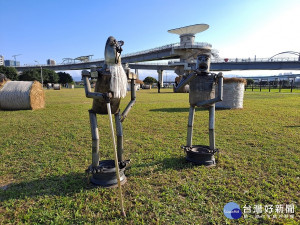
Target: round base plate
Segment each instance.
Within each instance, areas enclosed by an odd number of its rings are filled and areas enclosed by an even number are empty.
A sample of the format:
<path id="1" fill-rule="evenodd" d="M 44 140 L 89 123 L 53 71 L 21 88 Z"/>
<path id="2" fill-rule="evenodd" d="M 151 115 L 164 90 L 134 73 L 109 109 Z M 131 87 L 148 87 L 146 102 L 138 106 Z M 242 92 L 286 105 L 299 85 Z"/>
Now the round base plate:
<path id="1" fill-rule="evenodd" d="M 186 160 L 193 163 L 197 165 L 214 166 L 216 165 L 214 154 L 217 151 L 209 149 L 209 146 L 199 145 L 194 145 L 190 147 L 186 146 L 184 148 L 186 152 L 187 156 L 186 155 Z"/>
<path id="2" fill-rule="evenodd" d="M 118 183 L 115 167 L 114 160 L 104 160 L 99 162 L 99 167 L 97 168 L 101 171 L 94 174 L 93 173 L 90 180 L 92 184 L 99 186 L 110 188 L 116 187 Z M 119 168 L 120 179 L 121 185 L 125 184 L 127 180 L 124 171 L 125 171 L 125 167 L 121 168 Z"/>

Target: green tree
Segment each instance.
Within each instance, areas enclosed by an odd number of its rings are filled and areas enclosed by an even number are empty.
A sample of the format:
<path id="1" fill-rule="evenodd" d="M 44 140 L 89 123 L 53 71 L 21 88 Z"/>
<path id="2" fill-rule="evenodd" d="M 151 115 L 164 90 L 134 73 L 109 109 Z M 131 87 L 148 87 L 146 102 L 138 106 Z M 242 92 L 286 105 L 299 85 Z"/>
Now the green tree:
<path id="1" fill-rule="evenodd" d="M 32 81 L 36 80 L 40 82 L 41 82 L 41 74 L 40 69 L 29 69 L 31 70 L 26 70 L 22 72 L 23 73 L 19 76 L 19 80 L 22 81 Z"/>
<path id="2" fill-rule="evenodd" d="M 149 76 L 147 77 L 142 81 L 146 84 L 151 84 L 152 86 L 153 83 L 157 83 L 157 80 L 154 78 Z"/>
<path id="3" fill-rule="evenodd" d="M 254 80 L 252 79 L 246 79 L 247 83 L 247 85 L 251 85 L 254 84 Z"/>
<path id="4" fill-rule="evenodd" d="M 40 82 L 41 82 L 41 69 L 39 68 L 34 68 L 36 69 L 32 69 L 24 71 L 19 77 L 19 80 L 24 81 L 32 81 L 36 80 Z M 42 69 L 43 83 L 57 83 L 59 79 L 59 77 L 57 73 L 55 71 L 47 69 Z"/>
<path id="5" fill-rule="evenodd" d="M 281 84 L 283 88 L 289 88 L 290 86 L 291 85 L 289 80 L 281 80 Z"/>
<path id="6" fill-rule="evenodd" d="M 0 66 L 0 73 L 4 74 L 8 79 L 13 80 L 18 80 L 18 75 L 17 70 L 13 67 Z"/>
<path id="7" fill-rule="evenodd" d="M 69 73 L 61 72 L 56 73 L 58 74 L 59 78 L 59 83 L 63 84 L 72 83 L 73 83 L 73 79 L 71 75 Z"/>
<path id="8" fill-rule="evenodd" d="M 44 83 L 58 83 L 59 79 L 59 77 L 57 73 L 53 70 L 47 69 L 43 69 L 43 75 Z"/>

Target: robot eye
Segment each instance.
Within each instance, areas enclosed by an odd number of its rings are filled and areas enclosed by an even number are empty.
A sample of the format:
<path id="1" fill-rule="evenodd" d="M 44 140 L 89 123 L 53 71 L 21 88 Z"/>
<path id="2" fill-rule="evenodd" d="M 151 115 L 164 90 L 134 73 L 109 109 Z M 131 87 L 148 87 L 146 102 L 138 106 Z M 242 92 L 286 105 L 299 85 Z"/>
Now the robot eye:
<path id="1" fill-rule="evenodd" d="M 114 38 L 110 43 L 110 46 L 113 46 L 117 44 L 117 42 Z"/>

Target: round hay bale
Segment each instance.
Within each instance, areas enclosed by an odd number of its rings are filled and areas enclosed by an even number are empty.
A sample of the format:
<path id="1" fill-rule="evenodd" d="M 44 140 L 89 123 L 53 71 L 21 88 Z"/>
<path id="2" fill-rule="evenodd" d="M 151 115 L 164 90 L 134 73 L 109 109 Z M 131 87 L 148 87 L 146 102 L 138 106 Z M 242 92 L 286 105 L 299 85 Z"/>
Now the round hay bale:
<path id="1" fill-rule="evenodd" d="M 233 109 L 241 109 L 243 108 L 244 88 L 246 81 L 245 79 L 237 78 L 224 78 L 223 91 L 223 101 L 215 103 L 216 108 Z M 218 91 L 216 88 L 216 92 Z"/>
<path id="2" fill-rule="evenodd" d="M 144 84 L 143 89 L 151 89 L 151 85 L 145 85 Z"/>
<path id="3" fill-rule="evenodd" d="M 190 89 L 190 85 L 185 85 L 184 89 L 184 93 L 189 93 Z"/>
<path id="4" fill-rule="evenodd" d="M 189 93 L 190 89 L 190 87 L 188 84 L 186 85 L 182 88 L 175 93 Z M 173 88 L 173 92 L 175 92 L 175 88 L 176 88 L 174 84 Z"/>
<path id="5" fill-rule="evenodd" d="M 61 85 L 59 84 L 54 84 L 53 87 L 54 90 L 61 90 Z"/>
<path id="6" fill-rule="evenodd" d="M 68 84 L 68 88 L 70 89 L 74 89 L 74 84 Z"/>
<path id="7" fill-rule="evenodd" d="M 47 89 L 51 89 L 52 87 L 52 83 L 47 83 Z"/>
<path id="8" fill-rule="evenodd" d="M 41 83 L 34 81 L 35 82 L 29 81 L 9 81 L 4 84 L 2 89 L 0 91 L 0 109 L 7 110 L 15 110 L 32 109 L 32 110 L 44 108 L 45 106 L 45 97 L 43 89 Z"/>

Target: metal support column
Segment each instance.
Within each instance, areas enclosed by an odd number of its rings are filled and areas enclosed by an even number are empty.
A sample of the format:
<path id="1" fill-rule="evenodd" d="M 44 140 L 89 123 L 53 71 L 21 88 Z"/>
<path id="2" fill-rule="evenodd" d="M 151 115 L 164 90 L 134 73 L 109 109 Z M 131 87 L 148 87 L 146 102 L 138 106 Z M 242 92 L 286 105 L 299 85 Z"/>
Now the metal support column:
<path id="1" fill-rule="evenodd" d="M 195 108 L 194 106 L 190 106 L 189 113 L 188 122 L 187 137 L 187 146 L 192 146 L 192 140 L 193 132 L 193 128 L 194 118 Z"/>
<path id="2" fill-rule="evenodd" d="M 213 105 L 209 106 L 209 148 L 212 150 L 216 149 L 215 148 L 215 135 L 214 131 L 215 127 L 215 104 L 211 104 Z"/>
<path id="3" fill-rule="evenodd" d="M 92 167 L 98 167 L 99 165 L 100 156 L 99 155 L 99 134 L 98 130 L 97 121 L 96 113 L 95 113 L 91 110 L 89 110 L 89 114 L 90 122 L 92 137 Z"/>
<path id="4" fill-rule="evenodd" d="M 158 74 L 158 80 L 160 83 L 162 88 L 163 86 L 164 88 L 163 81 L 163 70 L 157 70 Z"/>
<path id="5" fill-rule="evenodd" d="M 116 132 L 117 136 L 117 150 L 118 162 L 120 162 L 124 160 L 123 157 L 123 132 L 120 113 L 119 111 L 116 115 L 115 113 Z"/>
<path id="6" fill-rule="evenodd" d="M 136 78 L 139 79 L 139 76 L 138 69 L 135 69 Z"/>

